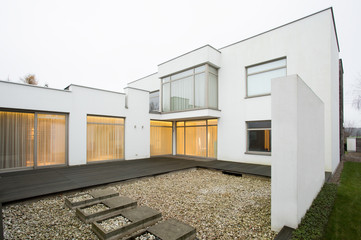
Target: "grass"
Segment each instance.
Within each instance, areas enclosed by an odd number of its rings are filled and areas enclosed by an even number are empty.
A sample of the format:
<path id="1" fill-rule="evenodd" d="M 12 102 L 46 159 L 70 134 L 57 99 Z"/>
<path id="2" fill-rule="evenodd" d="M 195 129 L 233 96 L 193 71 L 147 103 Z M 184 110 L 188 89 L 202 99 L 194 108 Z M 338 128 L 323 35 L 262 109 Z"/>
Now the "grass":
<path id="1" fill-rule="evenodd" d="M 294 231 L 292 235 L 292 239 L 321 239 L 324 231 L 324 229 L 327 224 L 329 217 L 331 213 L 334 202 L 336 196 L 337 188 L 336 184 L 329 183 L 325 183 L 321 190 L 313 202 L 311 206 L 305 215 L 300 224 L 298 228 Z"/>
<path id="2" fill-rule="evenodd" d="M 331 240 L 336 239 L 361 239 L 361 163 L 357 162 L 345 162 L 343 171 L 341 177 L 341 181 L 337 191 L 337 193 L 333 211 L 332 212 L 329 221 L 327 225 L 323 239 Z"/>

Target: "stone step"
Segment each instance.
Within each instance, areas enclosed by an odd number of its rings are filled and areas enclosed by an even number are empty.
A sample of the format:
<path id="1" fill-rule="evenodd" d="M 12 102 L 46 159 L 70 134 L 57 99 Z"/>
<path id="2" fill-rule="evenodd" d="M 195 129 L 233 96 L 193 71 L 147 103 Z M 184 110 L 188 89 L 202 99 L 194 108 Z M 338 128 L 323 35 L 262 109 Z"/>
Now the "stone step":
<path id="1" fill-rule="evenodd" d="M 117 196 L 119 195 L 119 193 L 111 189 L 101 189 L 97 190 L 93 190 L 88 193 L 85 193 L 66 197 L 65 200 L 65 205 L 72 209 L 79 207 L 81 207 L 99 202 L 105 199 Z M 82 200 L 76 201 L 76 198 L 83 198 Z"/>
<path id="2" fill-rule="evenodd" d="M 137 202 L 134 200 L 130 198 L 121 196 L 116 196 L 118 197 L 114 197 L 102 200 L 99 202 L 89 205 L 82 207 L 76 208 L 76 216 L 81 220 L 86 223 L 88 223 L 96 221 L 100 219 L 103 219 L 114 215 L 120 211 L 129 208 L 133 208 L 137 206 Z M 98 204 L 105 206 L 107 209 L 92 213 L 91 213 L 86 210 L 92 207 L 100 205 Z"/>
<path id="3" fill-rule="evenodd" d="M 158 211 L 145 206 L 138 207 L 130 209 L 122 210 L 118 213 L 110 217 L 99 220 L 92 223 L 92 229 L 101 240 L 107 240 L 118 239 L 131 234 L 139 230 L 144 229 L 149 226 L 153 225 L 161 220 L 161 213 Z M 101 224 L 107 221 L 111 221 L 115 219 L 115 217 L 124 217 L 131 222 L 127 224 L 113 229 L 107 229 Z"/>
<path id="4" fill-rule="evenodd" d="M 139 237 L 145 234 L 150 234 L 161 240 L 192 240 L 196 239 L 196 229 L 193 227 L 180 221 L 174 219 L 170 219 L 163 222 L 157 224 L 148 228 L 148 229 L 143 231 L 139 233 L 134 236 L 128 238 L 125 240 L 136 240 L 138 236 Z"/>

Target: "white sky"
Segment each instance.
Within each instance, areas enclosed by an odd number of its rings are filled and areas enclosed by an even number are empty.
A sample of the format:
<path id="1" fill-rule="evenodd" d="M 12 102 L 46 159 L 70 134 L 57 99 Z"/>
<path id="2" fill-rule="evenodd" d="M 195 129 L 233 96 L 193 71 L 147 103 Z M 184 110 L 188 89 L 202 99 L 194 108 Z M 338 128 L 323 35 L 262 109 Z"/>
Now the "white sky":
<path id="1" fill-rule="evenodd" d="M 198 0 L 166 1 L 150 0 L 146 1 L 96 0 L 45 0 L 41 1 L 27 0 L 0 0 L 0 80 L 19 82 L 19 78 L 31 73 L 35 74 L 41 86 L 48 82 L 49 87 L 62 89 L 71 83 L 98 88 L 122 92 L 126 83 L 156 72 L 158 64 L 206 44 L 219 48 L 311 14 L 332 6 L 334 11 L 340 47 L 340 56 L 344 62 L 345 120 L 361 127 L 361 111 L 354 110 L 351 105 L 354 93 L 353 87 L 361 76 L 361 0 L 276 0 L 230 1 Z"/>

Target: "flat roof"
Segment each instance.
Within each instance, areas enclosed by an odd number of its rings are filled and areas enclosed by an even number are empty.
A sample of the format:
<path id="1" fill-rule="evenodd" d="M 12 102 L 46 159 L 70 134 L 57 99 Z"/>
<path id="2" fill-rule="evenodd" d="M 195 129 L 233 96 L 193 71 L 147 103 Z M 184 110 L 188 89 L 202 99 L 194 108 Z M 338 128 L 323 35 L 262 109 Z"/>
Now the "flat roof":
<path id="1" fill-rule="evenodd" d="M 338 38 L 335 22 L 333 10 L 333 8 L 331 7 L 325 9 L 309 15 L 298 19 L 285 24 L 272 29 L 266 31 L 261 33 L 247 38 L 236 42 L 225 46 L 221 48 L 217 49 L 220 50 L 236 44 L 243 42 L 248 40 L 259 36 L 267 33 L 278 29 L 289 25 L 294 23 L 300 21 L 318 14 L 325 11 L 331 10 L 331 12 L 333 23 L 336 39 L 338 50 L 340 53 L 340 50 Z"/>

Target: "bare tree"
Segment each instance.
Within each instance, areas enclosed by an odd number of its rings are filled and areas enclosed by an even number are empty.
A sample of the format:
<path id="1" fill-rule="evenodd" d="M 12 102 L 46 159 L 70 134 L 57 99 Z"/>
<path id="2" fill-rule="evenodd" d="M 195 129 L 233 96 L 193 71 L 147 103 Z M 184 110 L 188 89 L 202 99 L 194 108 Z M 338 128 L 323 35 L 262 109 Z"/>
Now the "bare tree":
<path id="1" fill-rule="evenodd" d="M 353 104 L 352 102 L 353 106 L 354 107 L 359 110 L 361 110 L 361 74 L 360 74 L 357 80 L 357 84 L 353 86 L 355 87 L 354 88 L 353 92 L 355 96 L 354 95 Z"/>
<path id="2" fill-rule="evenodd" d="M 355 134 L 355 129 L 356 131 L 355 125 L 353 121 L 345 121 L 344 126 L 344 137 L 346 138 Z"/>
<path id="3" fill-rule="evenodd" d="M 35 74 L 29 74 L 27 75 L 23 78 L 21 78 L 21 81 L 27 84 L 34 85 L 38 85 L 38 82 L 35 76 Z"/>

